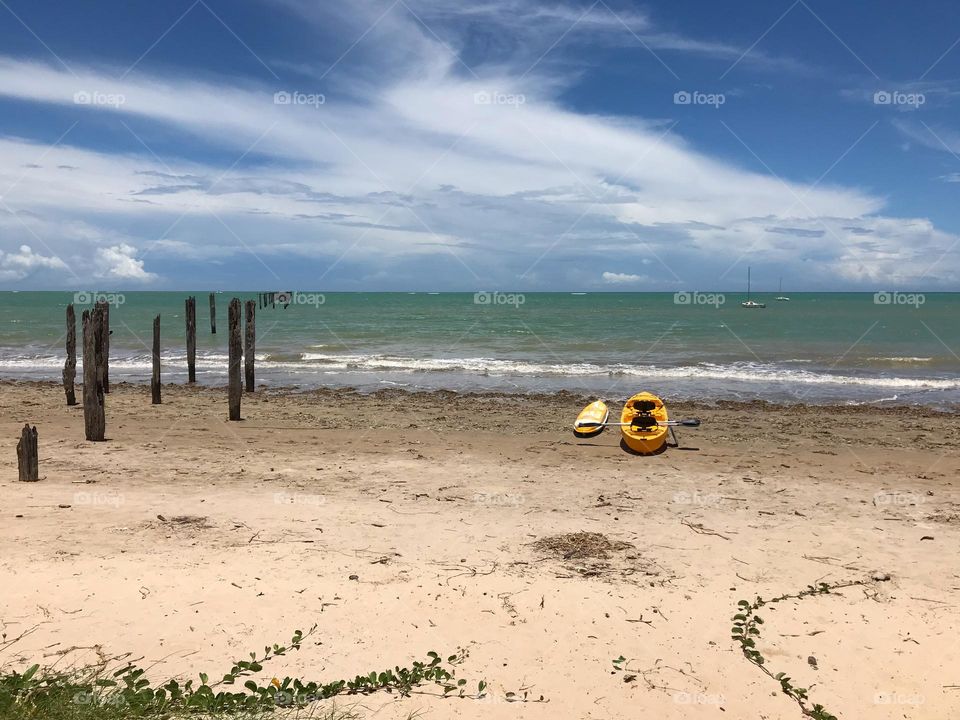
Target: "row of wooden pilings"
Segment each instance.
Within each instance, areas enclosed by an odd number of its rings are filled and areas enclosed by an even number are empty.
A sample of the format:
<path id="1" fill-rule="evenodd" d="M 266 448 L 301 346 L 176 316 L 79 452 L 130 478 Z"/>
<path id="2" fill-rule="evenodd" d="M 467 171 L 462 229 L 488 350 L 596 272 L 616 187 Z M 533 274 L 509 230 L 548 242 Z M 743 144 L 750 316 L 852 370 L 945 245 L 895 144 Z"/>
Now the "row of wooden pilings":
<path id="1" fill-rule="evenodd" d="M 88 441 L 104 441 L 106 428 L 105 395 L 109 394 L 110 305 L 106 302 L 97 302 L 91 310 L 84 310 L 81 319 L 82 337 L 83 379 L 82 396 L 85 436 Z M 255 392 L 255 348 L 256 336 L 255 321 L 258 302 L 265 308 L 279 293 L 261 293 L 258 301 L 247 300 L 244 306 L 244 334 L 241 342 L 241 301 L 233 297 L 228 306 L 228 415 L 229 421 L 239 421 L 241 417 L 241 397 L 245 386 L 246 392 Z M 76 314 L 72 303 L 66 307 L 66 360 L 62 375 L 67 406 L 78 405 L 75 389 L 77 355 Z M 27 424 L 23 429 L 17 447 L 19 478 L 22 482 L 39 480 L 37 429 Z M 196 298 L 191 296 L 185 299 L 185 319 L 188 383 L 196 383 Z M 161 380 L 160 343 L 161 315 L 153 319 L 151 394 L 152 404 L 161 404 Z M 211 334 L 216 334 L 216 310 L 215 293 L 209 297 Z M 241 357 L 243 361 L 243 377 L 241 377 Z"/>

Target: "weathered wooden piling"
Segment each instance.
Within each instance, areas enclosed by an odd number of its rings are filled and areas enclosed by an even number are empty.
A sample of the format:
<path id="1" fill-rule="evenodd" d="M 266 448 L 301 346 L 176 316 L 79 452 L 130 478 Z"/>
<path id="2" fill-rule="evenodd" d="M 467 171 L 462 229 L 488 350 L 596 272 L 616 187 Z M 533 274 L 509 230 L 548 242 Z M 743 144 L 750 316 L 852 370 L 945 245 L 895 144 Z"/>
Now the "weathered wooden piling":
<path id="1" fill-rule="evenodd" d="M 152 404 L 161 404 L 160 360 L 160 314 L 154 318 L 153 325 L 152 362 L 152 373 L 151 384 Z"/>
<path id="2" fill-rule="evenodd" d="M 102 381 L 102 362 L 100 358 L 102 343 L 101 337 L 104 330 L 102 307 L 98 304 L 90 311 L 84 311 L 82 317 L 83 357 L 83 399 L 85 434 L 86 439 L 92 441 L 103 441 L 105 437 L 105 418 L 104 395 Z"/>
<path id="3" fill-rule="evenodd" d="M 255 392 L 255 339 L 256 335 L 255 326 L 256 303 L 252 300 L 248 300 L 245 304 L 245 333 L 244 356 L 244 365 L 246 392 Z"/>
<path id="4" fill-rule="evenodd" d="M 186 298 L 185 305 L 186 339 L 188 374 L 188 382 L 192 383 L 196 382 L 196 298 L 192 296 Z"/>
<path id="5" fill-rule="evenodd" d="M 17 445 L 17 452 L 19 481 L 30 482 L 39 481 L 38 458 L 38 435 L 36 427 L 25 424 Z"/>
<path id="6" fill-rule="evenodd" d="M 76 320 L 74 307 L 72 303 L 66 307 L 66 360 L 62 375 L 67 406 L 73 406 L 77 404 L 75 392 L 76 364 Z"/>
<path id="7" fill-rule="evenodd" d="M 228 377 L 228 389 L 229 421 L 240 421 L 241 396 L 242 392 L 241 369 L 242 346 L 241 341 L 241 314 L 240 301 L 237 297 L 230 300 L 228 312 L 229 352 Z"/>
<path id="8" fill-rule="evenodd" d="M 98 346 L 98 362 L 101 381 L 104 393 L 109 393 L 109 354 L 110 342 L 109 338 L 110 334 L 109 324 L 109 303 L 105 301 L 101 301 L 96 304 L 100 307 L 102 315 L 101 334 Z"/>
<path id="9" fill-rule="evenodd" d="M 211 334 L 216 334 L 216 307 L 215 294 L 210 292 L 209 296 L 210 320 Z"/>

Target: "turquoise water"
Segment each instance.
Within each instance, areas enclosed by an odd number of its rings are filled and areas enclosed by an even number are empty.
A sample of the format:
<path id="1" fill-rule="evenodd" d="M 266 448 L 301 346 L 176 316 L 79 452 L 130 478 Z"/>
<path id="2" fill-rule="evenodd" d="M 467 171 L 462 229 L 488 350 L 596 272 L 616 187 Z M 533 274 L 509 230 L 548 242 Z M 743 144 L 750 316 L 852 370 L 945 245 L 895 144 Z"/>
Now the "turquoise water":
<path id="1" fill-rule="evenodd" d="M 784 402 L 881 402 L 952 406 L 960 401 L 960 293 L 929 293 L 922 296 L 845 293 L 796 293 L 789 302 L 776 302 L 773 295 L 754 295 L 767 309 L 743 309 L 740 295 L 690 297 L 664 293 L 528 293 L 521 296 L 456 293 L 329 293 L 293 295 L 293 304 L 257 310 L 258 383 L 299 387 L 352 386 L 367 390 L 387 387 L 531 392 L 567 389 L 616 398 L 644 388 L 672 398 L 761 399 Z M 78 312 L 90 307 L 88 294 L 49 292 L 1 292 L 0 297 L 0 378 L 59 379 L 64 359 L 64 309 L 75 298 Z M 127 292 L 111 297 L 111 378 L 142 382 L 149 378 L 152 317 L 161 314 L 163 374 L 166 383 L 185 379 L 184 292 Z M 230 298 L 257 299 L 256 293 L 217 293 L 218 334 L 209 333 L 208 293 L 197 290 L 198 381 L 222 385 L 226 379 L 227 304 Z"/>

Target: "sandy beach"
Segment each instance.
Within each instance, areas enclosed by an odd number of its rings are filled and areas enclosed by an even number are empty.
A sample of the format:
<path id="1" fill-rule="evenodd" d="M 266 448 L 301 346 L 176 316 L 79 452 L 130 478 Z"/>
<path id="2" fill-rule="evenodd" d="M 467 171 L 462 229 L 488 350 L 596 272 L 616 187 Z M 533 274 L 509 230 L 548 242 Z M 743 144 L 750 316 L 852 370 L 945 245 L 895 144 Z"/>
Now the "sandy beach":
<path id="1" fill-rule="evenodd" d="M 266 667 L 262 677 L 298 675 L 320 680 L 355 676 L 463 648 L 469 653 L 458 675 L 490 684 L 486 699 L 440 699 L 429 685 L 406 700 L 383 694 L 337 700 L 363 717 L 496 718 L 800 718 L 800 708 L 744 657 L 729 631 L 738 601 L 797 593 L 811 584 L 857 582 L 861 584 L 768 607 L 759 645 L 773 673 L 784 671 L 838 718 L 946 718 L 960 716 L 960 624 L 956 591 L 960 589 L 960 430 L 955 415 L 909 408 L 775 406 L 762 403 L 670 406 L 672 415 L 701 417 L 702 428 L 681 432 L 681 447 L 650 458 L 624 453 L 615 428 L 591 440 L 574 439 L 569 424 L 589 398 L 572 395 L 460 395 L 444 392 L 261 391 L 243 398 L 243 421 L 228 423 L 224 389 L 164 386 L 164 404 L 151 407 L 149 387 L 120 384 L 107 396 L 107 442 L 85 442 L 81 406 L 67 408 L 57 384 L 0 383 L 2 530 L 2 623 L 7 639 L 26 633 L 0 657 L 4 665 L 74 663 L 92 655 L 141 657 L 154 679 L 195 672 L 224 673 L 232 660 L 317 624 L 302 650 Z M 24 421 L 38 426 L 41 482 L 17 483 L 15 444 Z"/>

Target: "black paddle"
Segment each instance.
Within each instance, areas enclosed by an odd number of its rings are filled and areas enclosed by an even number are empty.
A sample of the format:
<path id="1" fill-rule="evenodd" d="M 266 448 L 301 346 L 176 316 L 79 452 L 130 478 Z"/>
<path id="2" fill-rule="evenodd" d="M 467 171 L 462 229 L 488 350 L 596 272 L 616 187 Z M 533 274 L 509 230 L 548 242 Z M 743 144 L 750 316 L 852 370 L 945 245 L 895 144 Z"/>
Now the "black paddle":
<path id="1" fill-rule="evenodd" d="M 657 421 L 657 425 L 671 427 L 677 426 L 694 427 L 700 426 L 701 420 L 694 418 L 678 420 Z M 635 423 L 629 422 L 608 422 L 604 423 L 598 422 L 583 422 L 575 425 L 577 429 L 584 428 L 590 428 L 612 426 L 630 426 Z"/>

